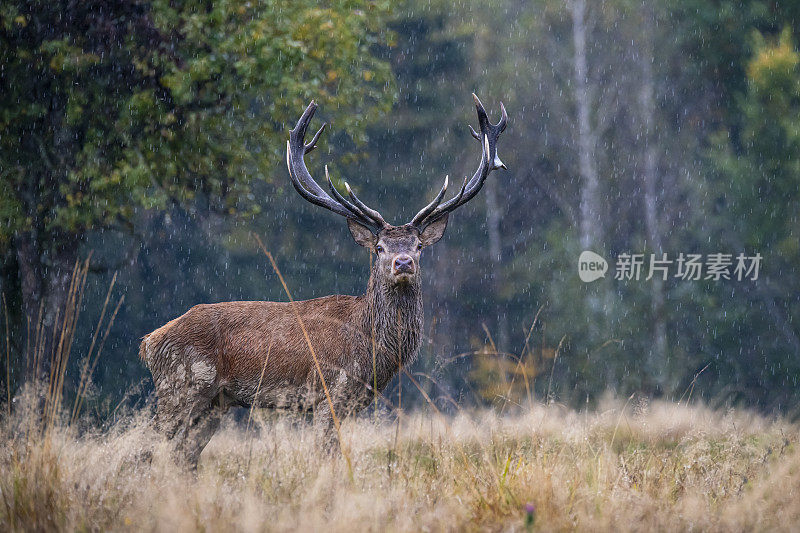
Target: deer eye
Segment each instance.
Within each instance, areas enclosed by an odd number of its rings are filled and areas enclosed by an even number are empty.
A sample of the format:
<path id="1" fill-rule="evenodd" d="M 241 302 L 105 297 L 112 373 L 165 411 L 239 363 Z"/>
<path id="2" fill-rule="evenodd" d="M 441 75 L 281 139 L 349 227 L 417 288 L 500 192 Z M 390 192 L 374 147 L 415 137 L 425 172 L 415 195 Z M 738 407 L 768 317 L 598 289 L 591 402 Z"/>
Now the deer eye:
<path id="1" fill-rule="evenodd" d="M 375 249 L 377 253 L 383 253 L 384 251 L 384 250 L 383 246 L 377 244 Z"/>
<path id="2" fill-rule="evenodd" d="M 423 247 L 422 243 L 418 243 L 416 248 L 419 252 L 420 249 L 421 251 Z"/>

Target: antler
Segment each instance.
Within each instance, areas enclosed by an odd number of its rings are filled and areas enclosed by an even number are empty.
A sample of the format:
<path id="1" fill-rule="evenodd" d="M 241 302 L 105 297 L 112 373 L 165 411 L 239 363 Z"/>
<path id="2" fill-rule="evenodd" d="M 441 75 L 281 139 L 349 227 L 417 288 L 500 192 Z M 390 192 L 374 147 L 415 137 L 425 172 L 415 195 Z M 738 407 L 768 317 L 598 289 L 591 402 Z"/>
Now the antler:
<path id="1" fill-rule="evenodd" d="M 480 191 L 487 177 L 492 170 L 499 168 L 507 169 L 505 165 L 498 157 L 496 147 L 497 140 L 506 127 L 508 118 L 504 105 L 500 102 L 501 118 L 498 124 L 494 125 L 490 123 L 486 111 L 478 97 L 473 93 L 472 95 L 476 106 L 480 130 L 480 135 L 469 125 L 472 136 L 481 142 L 482 152 L 479 168 L 469 180 L 465 179 L 463 184 L 458 194 L 444 203 L 440 203 L 445 194 L 448 184 L 448 177 L 446 177 L 443 187 L 433 200 L 421 210 L 417 214 L 410 223 L 421 231 L 427 226 L 446 215 L 470 200 Z"/>
<path id="2" fill-rule="evenodd" d="M 370 208 L 360 201 L 352 191 L 347 183 L 345 184 L 350 200 L 345 199 L 334 186 L 331 180 L 326 165 L 325 173 L 328 186 L 333 198 L 324 191 L 311 176 L 304 162 L 303 156 L 315 149 L 317 141 L 327 124 L 323 124 L 321 128 L 317 131 L 309 143 L 304 142 L 305 135 L 310 122 L 318 106 L 313 100 L 301 116 L 296 126 L 290 133 L 290 137 L 287 143 L 287 165 L 293 186 L 302 197 L 313 204 L 323 207 L 348 218 L 356 220 L 376 232 L 388 225 L 380 214 L 375 210 Z"/>

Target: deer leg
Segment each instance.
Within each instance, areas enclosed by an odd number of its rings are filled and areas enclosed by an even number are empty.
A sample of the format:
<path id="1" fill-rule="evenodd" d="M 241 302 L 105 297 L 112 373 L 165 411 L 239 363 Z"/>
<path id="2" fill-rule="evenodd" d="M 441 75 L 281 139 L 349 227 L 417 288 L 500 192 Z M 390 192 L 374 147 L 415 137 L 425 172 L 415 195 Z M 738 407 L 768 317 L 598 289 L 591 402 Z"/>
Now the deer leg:
<path id="1" fill-rule="evenodd" d="M 196 401 L 184 423 L 181 437 L 176 446 L 176 450 L 192 471 L 196 469 L 200 454 L 218 428 L 224 411 L 215 405 L 211 399 L 202 398 Z"/>
<path id="2" fill-rule="evenodd" d="M 165 395 L 158 396 L 156 412 L 155 428 L 168 439 L 173 439 L 176 435 L 181 427 L 183 422 L 183 418 L 180 414 L 181 401 L 177 395 Z"/>
<path id="3" fill-rule="evenodd" d="M 192 469 L 196 469 L 200 454 L 206 446 L 220 425 L 222 414 L 219 409 L 212 408 L 210 413 L 204 418 L 192 427 L 184 442 L 184 453 L 188 463 Z"/>
<path id="4" fill-rule="evenodd" d="M 327 453 L 331 453 L 337 449 L 339 445 L 338 435 L 336 429 L 329 402 L 323 400 L 316 410 L 314 418 L 314 427 L 317 438 L 321 443 L 323 448 Z M 335 411 L 338 417 L 341 409 L 338 409 L 334 406 Z"/>

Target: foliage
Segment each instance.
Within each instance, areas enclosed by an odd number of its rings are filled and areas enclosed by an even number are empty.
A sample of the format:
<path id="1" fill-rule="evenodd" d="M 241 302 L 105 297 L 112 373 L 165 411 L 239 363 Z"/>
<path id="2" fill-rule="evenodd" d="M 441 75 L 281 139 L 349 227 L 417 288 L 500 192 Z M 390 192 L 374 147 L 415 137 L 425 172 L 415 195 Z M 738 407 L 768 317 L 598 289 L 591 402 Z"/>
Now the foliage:
<path id="1" fill-rule="evenodd" d="M 314 97 L 349 131 L 356 133 L 365 112 L 386 109 L 393 96 L 389 66 L 370 55 L 370 48 L 387 38 L 381 24 L 388 4 L 376 2 L 333 2 L 322 8 L 316 2 L 192 2 L 132 2 L 79 2 L 67 8 L 50 2 L 4 2 L 2 14 L 2 101 L 0 113 L 3 200 L 0 209 L 4 222 L 0 236 L 6 244 L 15 232 L 36 226 L 39 231 L 80 235 L 85 230 L 130 224 L 140 209 L 164 208 L 173 203 L 211 208 L 226 213 L 250 212 L 258 206 L 251 187 L 253 180 L 268 179 L 281 161 L 286 125 L 276 117 L 292 117 Z"/>
<path id="2" fill-rule="evenodd" d="M 558 353 L 556 349 L 544 347 L 537 349 L 526 345 L 526 350 L 519 355 L 498 352 L 492 345 L 485 345 L 474 352 L 472 368 L 468 376 L 479 398 L 496 406 L 501 406 L 501 411 L 508 406 L 524 405 L 531 402 L 535 394 L 535 386 L 538 379 L 547 377 L 546 370 L 551 368 Z"/>
<path id="3" fill-rule="evenodd" d="M 774 44 L 757 32 L 753 35 L 754 53 L 747 65 L 747 92 L 739 96 L 737 108 L 740 112 L 740 131 L 738 142 L 730 141 L 730 132 L 722 132 L 715 137 L 716 149 L 712 154 L 723 179 L 730 184 L 729 205 L 735 215 L 733 230 L 747 247 L 764 247 L 772 259 L 792 264 L 798 257 L 798 241 L 797 202 L 800 198 L 800 98 L 800 55 L 794 45 L 790 29 L 786 27 Z M 785 201 L 774 202 L 777 197 Z"/>
<path id="4" fill-rule="evenodd" d="M 794 358 L 786 358 L 786 352 L 800 348 L 797 333 L 788 325 L 800 312 L 796 296 L 799 290 L 797 271 L 800 260 L 800 224 L 798 220 L 800 200 L 800 56 L 793 41 L 791 30 L 787 27 L 774 39 L 755 31 L 751 36 L 753 53 L 746 65 L 747 91 L 737 96 L 738 136 L 726 129 L 713 135 L 709 158 L 716 175 L 720 231 L 724 239 L 740 249 L 756 251 L 764 256 L 760 283 L 750 292 L 734 291 L 734 300 L 724 304 L 737 310 L 721 322 L 721 327 L 739 339 L 741 357 L 729 362 L 737 381 L 749 381 L 761 391 L 771 390 L 780 403 L 792 402 L 786 389 L 794 386 L 800 376 L 800 367 Z M 754 302 L 761 303 L 766 313 L 739 312 Z M 777 337 L 765 338 L 758 332 L 776 327 Z M 754 372 L 753 364 L 763 365 L 761 372 Z"/>

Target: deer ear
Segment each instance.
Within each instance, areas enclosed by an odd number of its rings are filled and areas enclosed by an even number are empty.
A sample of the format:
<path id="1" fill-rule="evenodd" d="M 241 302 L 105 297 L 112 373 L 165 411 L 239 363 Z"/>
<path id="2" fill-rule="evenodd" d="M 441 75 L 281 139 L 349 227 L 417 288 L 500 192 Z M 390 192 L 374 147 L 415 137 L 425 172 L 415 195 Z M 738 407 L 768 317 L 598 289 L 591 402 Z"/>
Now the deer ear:
<path id="1" fill-rule="evenodd" d="M 439 241 L 442 237 L 446 229 L 449 214 L 445 214 L 429 225 L 424 229 L 420 236 L 420 239 L 423 246 L 429 246 Z"/>
<path id="2" fill-rule="evenodd" d="M 369 228 L 351 218 L 347 218 L 347 224 L 353 238 L 357 244 L 370 249 L 374 247 L 377 241 L 376 237 Z"/>

